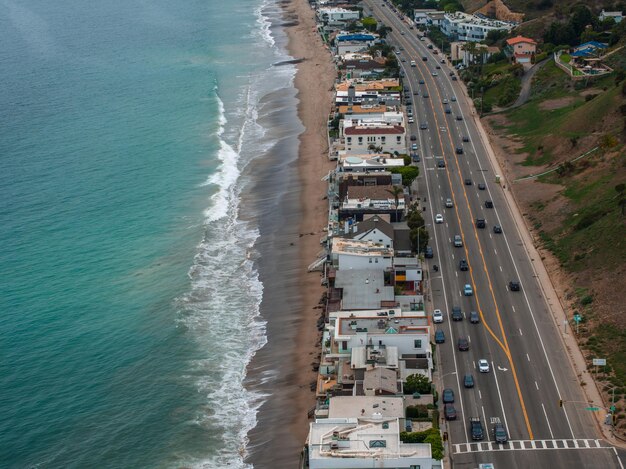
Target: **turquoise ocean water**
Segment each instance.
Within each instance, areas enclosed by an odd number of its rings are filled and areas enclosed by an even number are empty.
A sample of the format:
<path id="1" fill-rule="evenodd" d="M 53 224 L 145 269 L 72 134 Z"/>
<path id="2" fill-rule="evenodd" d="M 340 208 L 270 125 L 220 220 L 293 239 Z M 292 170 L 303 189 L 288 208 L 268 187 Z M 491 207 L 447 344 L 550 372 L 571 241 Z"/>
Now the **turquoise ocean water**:
<path id="1" fill-rule="evenodd" d="M 252 218 L 241 221 L 241 201 L 254 177 L 245 171 L 255 160 L 266 158 L 277 138 L 296 138 L 297 126 L 273 129 L 277 119 L 264 119 L 263 109 L 278 110 L 269 100 L 292 85 L 294 66 L 271 67 L 286 57 L 277 4 L 270 0 L 181 0 L 112 0 L 105 2 L 22 0 L 0 0 L 0 291 L 0 467 L 13 468 L 245 467 L 246 434 L 256 423 L 256 410 L 265 398 L 242 387 L 248 361 L 265 342 L 265 325 L 258 312 L 263 290 L 254 261 L 259 230 Z M 293 108 L 284 115 L 294 119 Z"/>

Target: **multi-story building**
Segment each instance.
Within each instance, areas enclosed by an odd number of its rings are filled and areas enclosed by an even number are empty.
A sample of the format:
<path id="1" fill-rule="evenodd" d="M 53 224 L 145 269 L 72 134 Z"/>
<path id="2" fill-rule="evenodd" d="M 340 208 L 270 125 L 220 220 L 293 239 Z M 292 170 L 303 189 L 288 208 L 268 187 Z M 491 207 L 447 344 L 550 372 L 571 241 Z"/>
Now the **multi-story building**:
<path id="1" fill-rule="evenodd" d="M 536 49 L 537 43 L 532 39 L 520 35 L 506 40 L 507 46 L 506 51 L 515 63 L 530 63 L 534 54 L 536 53 Z"/>
<path id="2" fill-rule="evenodd" d="M 472 15 L 461 12 L 446 13 L 440 27 L 442 32 L 453 40 L 460 41 L 480 42 L 484 40 L 490 31 L 509 31 L 516 25 L 515 23 L 496 20 L 477 15 Z"/>

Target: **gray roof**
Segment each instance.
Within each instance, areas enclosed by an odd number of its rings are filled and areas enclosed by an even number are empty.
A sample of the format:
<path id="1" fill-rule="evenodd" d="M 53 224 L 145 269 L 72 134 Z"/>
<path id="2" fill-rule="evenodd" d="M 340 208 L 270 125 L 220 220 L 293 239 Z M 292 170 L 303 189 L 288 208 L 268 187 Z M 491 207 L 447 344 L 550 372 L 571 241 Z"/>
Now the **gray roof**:
<path id="1" fill-rule="evenodd" d="M 395 371 L 386 368 L 378 367 L 371 370 L 366 370 L 364 376 L 363 387 L 366 389 L 371 389 L 384 391 L 393 394 L 397 393 L 398 391 L 397 375 Z"/>
<path id="2" fill-rule="evenodd" d="M 349 269 L 336 271 L 335 288 L 343 288 L 342 309 L 347 310 L 360 310 L 379 309 L 382 301 L 394 301 L 394 290 L 392 286 L 384 286 L 384 271 L 381 269 Z"/>
<path id="3" fill-rule="evenodd" d="M 396 228 L 394 231 L 394 249 L 397 251 L 405 251 L 409 252 L 412 251 L 412 247 L 410 237 L 410 231 L 407 227 L 406 229 L 402 228 L 398 229 Z"/>
<path id="4" fill-rule="evenodd" d="M 357 223 L 356 223 L 352 230 L 356 229 L 357 232 L 351 231 L 350 236 L 352 239 L 358 235 L 363 235 L 375 229 L 378 229 L 387 236 L 394 242 L 394 231 L 393 226 L 378 215 L 375 215 L 365 220 Z"/>

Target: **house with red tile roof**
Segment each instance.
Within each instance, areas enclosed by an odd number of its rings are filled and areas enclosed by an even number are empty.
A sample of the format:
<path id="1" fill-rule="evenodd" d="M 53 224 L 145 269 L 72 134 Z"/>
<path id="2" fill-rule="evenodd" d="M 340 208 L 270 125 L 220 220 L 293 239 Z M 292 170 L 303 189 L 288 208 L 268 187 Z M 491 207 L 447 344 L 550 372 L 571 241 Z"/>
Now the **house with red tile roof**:
<path id="1" fill-rule="evenodd" d="M 536 53 L 537 42 L 532 39 L 519 35 L 513 38 L 507 39 L 507 49 L 508 55 L 512 57 L 513 61 L 517 63 L 530 63 L 533 55 Z"/>

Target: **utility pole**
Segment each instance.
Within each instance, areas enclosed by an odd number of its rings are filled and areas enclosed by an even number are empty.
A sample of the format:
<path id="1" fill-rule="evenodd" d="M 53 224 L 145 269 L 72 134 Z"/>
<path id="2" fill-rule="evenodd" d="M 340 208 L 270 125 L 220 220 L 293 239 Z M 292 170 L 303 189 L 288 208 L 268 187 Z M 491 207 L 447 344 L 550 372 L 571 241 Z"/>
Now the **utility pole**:
<path id="1" fill-rule="evenodd" d="M 481 101 L 480 106 L 481 104 L 480 111 L 480 117 L 482 117 L 483 111 L 484 92 L 484 87 L 481 86 Z"/>

